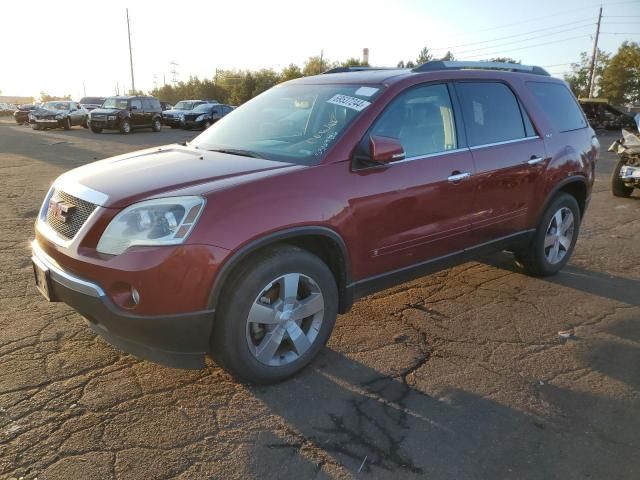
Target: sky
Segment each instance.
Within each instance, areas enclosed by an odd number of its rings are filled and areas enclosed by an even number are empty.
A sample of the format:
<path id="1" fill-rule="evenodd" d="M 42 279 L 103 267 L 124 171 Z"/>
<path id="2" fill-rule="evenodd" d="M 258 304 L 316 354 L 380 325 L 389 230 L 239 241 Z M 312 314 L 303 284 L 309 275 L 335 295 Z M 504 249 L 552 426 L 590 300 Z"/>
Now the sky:
<path id="1" fill-rule="evenodd" d="M 361 56 L 364 46 L 370 49 L 370 63 L 375 66 L 394 66 L 401 60 L 415 59 L 423 46 L 428 46 L 438 56 L 450 49 L 459 60 L 478 60 L 494 56 L 510 56 L 528 64 L 544 66 L 554 75 L 562 77 L 582 51 L 591 52 L 600 2 L 592 0 L 325 0 L 318 2 L 299 0 L 242 1 L 130 1 L 112 0 L 105 2 L 67 0 L 63 2 L 31 0 L 1 2 L 0 89 L 3 95 L 38 96 L 41 90 L 53 95 L 69 94 L 76 99 L 84 95 L 104 96 L 126 91 L 131 85 L 125 8 L 129 8 L 136 88 L 147 91 L 172 79 L 170 62 L 176 62 L 179 81 L 191 76 L 212 77 L 217 69 L 237 69 L 282 68 L 293 62 L 301 66 L 308 57 L 323 52 L 326 59 L 339 60 Z M 613 53 L 623 40 L 640 41 L 640 0 L 604 0 L 599 48 Z"/>

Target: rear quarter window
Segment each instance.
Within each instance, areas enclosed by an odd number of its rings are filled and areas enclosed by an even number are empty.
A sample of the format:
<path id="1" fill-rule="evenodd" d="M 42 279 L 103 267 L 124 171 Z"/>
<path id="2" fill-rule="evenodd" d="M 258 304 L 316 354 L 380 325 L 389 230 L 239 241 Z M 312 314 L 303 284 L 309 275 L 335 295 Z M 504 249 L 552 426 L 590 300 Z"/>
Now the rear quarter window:
<path id="1" fill-rule="evenodd" d="M 545 112 L 555 130 L 563 132 L 585 128 L 588 126 L 587 122 L 577 102 L 572 94 L 566 86 L 562 84 L 542 82 L 527 82 L 527 86 L 531 91 L 539 104 Z"/>
<path id="2" fill-rule="evenodd" d="M 459 97 L 466 129 L 469 146 L 478 146 L 515 140 L 528 137 L 527 132 L 518 100 L 507 85 L 497 82 L 457 82 L 455 87 Z"/>

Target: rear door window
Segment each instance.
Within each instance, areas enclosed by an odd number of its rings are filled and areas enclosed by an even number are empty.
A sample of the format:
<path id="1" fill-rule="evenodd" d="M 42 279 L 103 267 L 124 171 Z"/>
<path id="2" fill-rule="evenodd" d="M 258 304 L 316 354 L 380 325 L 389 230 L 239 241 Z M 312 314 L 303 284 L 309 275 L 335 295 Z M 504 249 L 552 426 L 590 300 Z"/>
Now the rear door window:
<path id="1" fill-rule="evenodd" d="M 540 105 L 547 115 L 553 127 L 560 132 L 575 130 L 587 127 L 587 122 L 578 104 L 568 88 L 564 85 L 556 83 L 538 82 L 527 82 L 527 85 Z"/>
<path id="2" fill-rule="evenodd" d="M 414 87 L 400 94 L 381 115 L 369 134 L 397 138 L 404 148 L 406 158 L 422 156 L 457 149 L 457 141 L 452 107 L 448 90 L 445 84 Z"/>
<path id="3" fill-rule="evenodd" d="M 455 86 L 461 105 L 468 142 L 470 147 L 491 144 L 520 139 L 528 136 L 518 100 L 507 85 L 497 82 L 457 82 Z"/>
<path id="4" fill-rule="evenodd" d="M 130 102 L 131 108 L 137 108 L 138 110 L 142 110 L 142 105 L 140 100 L 138 99 L 132 99 Z"/>

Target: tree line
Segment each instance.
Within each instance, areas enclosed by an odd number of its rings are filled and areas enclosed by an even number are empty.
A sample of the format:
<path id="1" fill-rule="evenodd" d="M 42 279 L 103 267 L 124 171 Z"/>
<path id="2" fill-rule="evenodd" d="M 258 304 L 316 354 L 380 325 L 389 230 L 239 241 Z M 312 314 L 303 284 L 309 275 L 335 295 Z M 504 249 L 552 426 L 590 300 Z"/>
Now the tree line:
<path id="1" fill-rule="evenodd" d="M 620 46 L 615 54 L 608 54 L 601 50 L 597 50 L 594 84 L 594 97 L 607 100 L 614 105 L 630 105 L 640 103 L 640 47 L 638 43 L 625 41 Z M 572 72 L 564 76 L 575 95 L 580 98 L 589 96 L 588 88 L 591 57 L 587 52 L 582 52 L 579 61 L 571 65 Z"/>

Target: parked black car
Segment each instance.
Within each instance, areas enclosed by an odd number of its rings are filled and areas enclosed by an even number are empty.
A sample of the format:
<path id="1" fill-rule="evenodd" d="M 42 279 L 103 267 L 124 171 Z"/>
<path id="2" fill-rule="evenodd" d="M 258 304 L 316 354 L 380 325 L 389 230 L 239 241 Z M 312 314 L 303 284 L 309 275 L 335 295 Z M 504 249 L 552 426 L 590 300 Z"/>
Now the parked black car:
<path id="1" fill-rule="evenodd" d="M 17 106 L 17 110 L 13 113 L 16 123 L 20 124 L 24 124 L 29 123 L 29 113 L 36 109 L 36 105 L 30 104 L 25 105 Z"/>
<path id="2" fill-rule="evenodd" d="M 87 121 L 89 112 L 76 101 L 64 100 L 51 101 L 46 102 L 39 107 L 31 111 L 28 116 L 30 125 L 34 130 L 54 128 L 63 128 L 68 131 L 73 125 L 80 125 L 87 128 Z"/>
<path id="3" fill-rule="evenodd" d="M 164 124 L 169 126 L 172 128 L 181 128 L 184 124 L 185 114 L 190 112 L 197 106 L 208 103 L 218 103 L 217 101 L 201 100 L 181 100 L 170 110 L 163 112 Z"/>
<path id="4" fill-rule="evenodd" d="M 146 96 L 117 96 L 107 98 L 104 102 L 101 108 L 97 108 L 90 113 L 90 128 L 95 133 L 100 133 L 104 129 L 118 130 L 124 134 L 129 134 L 132 130 L 142 128 L 150 128 L 156 132 L 160 132 L 162 125 L 162 109 L 160 103 L 157 98 Z"/>
<path id="5" fill-rule="evenodd" d="M 79 102 L 83 107 L 89 111 L 91 111 L 95 109 L 100 108 L 106 99 L 105 97 L 83 97 Z"/>
<path id="6" fill-rule="evenodd" d="M 207 129 L 214 123 L 233 110 L 230 106 L 223 104 L 216 104 L 206 103 L 197 106 L 189 112 L 184 112 L 184 128 L 189 129 Z"/>

